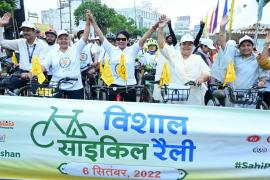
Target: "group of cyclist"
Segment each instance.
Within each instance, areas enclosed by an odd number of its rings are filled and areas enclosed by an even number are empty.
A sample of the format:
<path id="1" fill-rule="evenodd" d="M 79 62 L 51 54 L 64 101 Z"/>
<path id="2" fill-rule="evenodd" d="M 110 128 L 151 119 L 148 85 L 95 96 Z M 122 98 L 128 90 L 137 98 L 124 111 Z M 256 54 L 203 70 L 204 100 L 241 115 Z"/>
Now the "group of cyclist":
<path id="1" fill-rule="evenodd" d="M 17 72 L 21 77 L 15 76 L 11 78 L 9 88 L 14 89 L 19 88 L 28 83 L 28 78 L 32 78 L 31 71 L 31 64 L 33 56 L 37 56 L 42 66 L 43 71 L 46 72 L 51 85 L 66 77 L 72 78 L 69 82 L 62 85 L 58 97 L 65 96 L 72 99 L 84 99 L 84 77 L 90 74 L 97 74 L 100 67 L 104 65 L 108 59 L 113 79 L 107 99 L 113 101 L 117 99 L 118 90 L 114 90 L 136 85 L 140 83 L 145 86 L 147 81 L 152 81 L 154 87 L 151 91 L 151 97 L 155 102 L 159 102 L 164 99 L 164 95 L 162 91 L 163 87 L 157 84 L 160 79 L 165 64 L 168 64 L 171 78 L 170 83 L 166 85 L 167 88 L 178 89 L 189 87 L 188 96 L 187 101 L 181 101 L 180 103 L 199 105 L 204 105 L 211 99 L 212 93 L 209 88 L 210 84 L 219 81 L 223 83 L 229 62 L 233 61 L 235 71 L 237 79 L 229 85 L 234 89 L 249 89 L 255 84 L 259 87 L 266 87 L 269 75 L 267 71 L 270 67 L 269 53 L 270 33 L 266 36 L 263 53 L 259 55 L 255 54 L 253 47 L 254 43 L 253 39 L 248 36 L 241 37 L 237 46 L 236 42 L 231 40 L 226 43 L 225 31 L 225 27 L 229 20 L 226 15 L 220 24 L 220 31 L 217 45 L 209 38 L 201 38 L 204 27 L 203 21 L 195 40 L 191 34 L 187 34 L 181 37 L 179 44 L 172 29 L 170 20 L 164 15 L 136 42 L 131 45 L 129 43 L 130 35 L 127 31 L 123 30 L 115 34 L 109 33 L 105 36 L 97 24 L 90 10 L 86 10 L 86 20 L 77 32 L 78 41 L 72 44 L 68 33 L 64 30 L 57 32 L 51 28 L 45 32 L 46 38 L 44 41 L 36 37 L 34 25 L 28 21 L 23 22 L 21 29 L 23 33 L 23 38 L 12 40 L 5 40 L 3 36 L 3 26 L 8 23 L 10 17 L 10 13 L 6 13 L 0 20 L 0 46 L 19 52 L 19 67 Z M 137 93 L 136 89 L 131 89 L 122 94 L 125 101 L 135 102 L 137 99 Z M 137 61 L 144 70 L 141 74 L 141 78 L 139 81 L 135 69 Z M 94 28 L 97 37 L 91 37 L 89 44 L 90 25 Z M 170 34 L 164 37 L 164 29 L 167 25 L 169 29 Z M 268 92 L 264 94 L 265 102 L 270 105 Z M 156 30 L 158 36 L 157 40 L 152 39 L 151 36 Z M 122 75 L 118 71 L 124 71 Z M 193 84 L 186 84 L 191 81 Z"/>

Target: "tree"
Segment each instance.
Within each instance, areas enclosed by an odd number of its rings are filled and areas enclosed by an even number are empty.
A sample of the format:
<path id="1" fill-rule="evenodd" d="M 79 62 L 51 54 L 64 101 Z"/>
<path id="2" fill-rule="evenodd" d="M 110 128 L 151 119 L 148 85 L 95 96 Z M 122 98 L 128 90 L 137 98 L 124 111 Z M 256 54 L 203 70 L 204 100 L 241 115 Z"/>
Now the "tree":
<path id="1" fill-rule="evenodd" d="M 1 0 L 0 3 L 0 10 L 6 12 L 10 12 L 14 10 L 16 6 L 16 0 Z"/>
<path id="2" fill-rule="evenodd" d="M 103 5 L 99 3 L 88 1 L 84 3 L 83 3 L 76 9 L 74 13 L 75 19 L 75 24 L 78 25 L 80 20 L 85 20 L 85 15 L 84 13 L 85 9 L 89 9 L 92 11 L 93 15 L 96 19 L 97 23 L 102 31 L 103 33 L 112 32 L 117 32 L 121 30 L 125 30 L 129 32 L 132 36 L 142 35 L 145 30 L 141 30 L 137 28 L 133 19 L 129 18 L 128 19 L 124 16 L 119 14 L 113 9 L 108 7 L 104 4 Z"/>

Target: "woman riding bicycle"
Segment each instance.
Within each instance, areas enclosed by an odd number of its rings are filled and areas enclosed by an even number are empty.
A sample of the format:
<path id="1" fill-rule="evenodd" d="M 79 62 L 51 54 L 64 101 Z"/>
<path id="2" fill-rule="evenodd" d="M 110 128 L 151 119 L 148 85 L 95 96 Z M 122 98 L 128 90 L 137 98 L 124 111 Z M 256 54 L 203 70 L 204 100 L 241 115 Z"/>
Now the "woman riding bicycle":
<path id="1" fill-rule="evenodd" d="M 131 46 L 127 47 L 130 36 L 127 31 L 121 31 L 116 34 L 116 42 L 117 46 L 114 46 L 107 40 L 98 26 L 93 16 L 91 16 L 91 22 L 97 34 L 100 38 L 102 45 L 105 49 L 109 55 L 110 59 L 110 65 L 112 73 L 114 80 L 113 84 L 110 86 L 117 87 L 124 87 L 128 85 L 132 86 L 137 84 L 135 76 L 135 60 L 136 56 L 145 43 L 146 39 L 150 37 L 152 33 L 156 31 L 157 24 L 148 30 L 140 40 L 136 43 Z M 125 101 L 129 101 L 134 102 L 136 101 L 136 91 L 137 90 L 133 89 L 127 93 L 123 94 Z M 121 69 L 123 70 L 125 69 L 125 74 L 127 74 L 127 78 L 122 78 L 119 74 L 117 69 L 121 61 L 125 63 L 126 68 Z M 117 96 L 118 92 L 112 91 L 109 96 L 109 100 L 115 101 Z"/>
<path id="2" fill-rule="evenodd" d="M 48 70 L 51 66 L 52 71 L 52 75 L 51 84 L 53 84 L 63 78 L 68 77 L 77 79 L 77 81 L 71 81 L 67 83 L 62 84 L 60 88 L 59 98 L 63 95 L 67 95 L 67 98 L 74 99 L 83 99 L 83 87 L 80 70 L 80 56 L 87 42 L 90 30 L 90 13 L 87 9 L 86 14 L 86 23 L 84 32 L 81 39 L 77 42 L 71 47 L 69 47 L 69 34 L 65 30 L 61 30 L 58 34 L 59 49 L 56 49 L 50 52 L 44 63 L 42 64 L 44 71 Z"/>
<path id="3" fill-rule="evenodd" d="M 190 95 L 188 99 L 187 104 L 191 104 L 204 105 L 204 96 L 207 89 L 205 84 L 210 78 L 210 70 L 203 60 L 199 55 L 192 54 L 194 39 L 191 35 L 187 34 L 182 37 L 180 41 L 180 51 L 169 47 L 165 42 L 163 34 L 163 30 L 168 20 L 164 14 L 160 19 L 158 37 L 158 42 L 160 49 L 160 51 L 169 62 L 172 65 L 169 67 L 174 67 L 177 78 L 177 82 L 179 85 L 183 85 L 190 80 L 195 81 L 196 84 L 201 86 L 192 86 L 190 91 Z"/>

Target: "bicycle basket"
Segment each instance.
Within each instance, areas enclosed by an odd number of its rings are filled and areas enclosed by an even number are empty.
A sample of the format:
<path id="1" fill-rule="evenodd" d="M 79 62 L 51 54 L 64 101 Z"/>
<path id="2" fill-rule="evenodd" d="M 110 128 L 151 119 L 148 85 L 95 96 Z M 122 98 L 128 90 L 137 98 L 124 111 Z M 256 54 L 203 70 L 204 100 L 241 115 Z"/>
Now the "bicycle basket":
<path id="1" fill-rule="evenodd" d="M 258 92 L 260 92 L 256 89 L 234 89 L 232 93 L 230 95 L 230 101 L 235 104 L 243 104 L 247 105 L 256 104 L 258 99 Z"/>
<path id="2" fill-rule="evenodd" d="M 32 96 L 39 97 L 54 97 L 55 92 L 55 88 L 54 87 L 49 85 L 50 84 L 42 84 L 34 83 L 36 84 L 32 84 L 32 91 L 34 95 Z"/>
<path id="3" fill-rule="evenodd" d="M 170 84 L 170 85 L 166 87 L 162 87 L 161 89 L 161 93 L 162 97 L 165 102 L 168 101 L 187 101 L 189 97 L 190 91 L 190 87 L 188 86 L 174 85 Z"/>

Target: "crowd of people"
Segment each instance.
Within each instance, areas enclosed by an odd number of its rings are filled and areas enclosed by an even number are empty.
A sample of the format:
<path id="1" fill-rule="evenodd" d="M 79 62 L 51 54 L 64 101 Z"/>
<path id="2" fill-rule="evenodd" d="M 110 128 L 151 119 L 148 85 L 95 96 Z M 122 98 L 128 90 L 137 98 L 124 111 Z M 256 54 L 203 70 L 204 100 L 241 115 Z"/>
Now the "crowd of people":
<path id="1" fill-rule="evenodd" d="M 209 38 L 201 38 L 205 24 L 201 22 L 200 30 L 195 39 L 190 33 L 182 35 L 181 39 L 177 40 L 172 28 L 170 20 L 163 14 L 159 19 L 141 38 L 134 42 L 130 43 L 130 35 L 125 29 L 114 34 L 110 32 L 104 35 L 100 28 L 97 24 L 90 10 L 86 10 L 86 21 L 80 23 L 78 31 L 76 35 L 78 39 L 76 42 L 70 40 L 68 31 L 62 30 L 57 32 L 51 28 L 45 32 L 46 39 L 37 38 L 35 25 L 27 20 L 21 25 L 22 35 L 21 39 L 9 40 L 5 40 L 3 36 L 3 27 L 8 23 L 11 13 L 6 13 L 0 20 L 0 46 L 7 51 L 12 50 L 19 54 L 19 61 L 18 68 L 16 72 L 21 77 L 15 76 L 11 78 L 9 89 L 14 89 L 19 88 L 27 84 L 28 79 L 32 77 L 31 70 L 32 57 L 37 56 L 49 82 L 52 84 L 66 77 L 77 79 L 63 85 L 57 97 L 65 96 L 72 99 L 84 99 L 84 80 L 82 79 L 85 75 L 94 73 L 109 60 L 113 81 L 110 85 L 112 89 L 109 94 L 109 100 L 116 101 L 117 91 L 113 91 L 113 87 L 123 87 L 137 85 L 138 83 L 145 85 L 147 80 L 154 81 L 160 80 L 164 69 L 164 64 L 168 65 L 171 79 L 167 86 L 170 87 L 178 87 L 186 86 L 186 83 L 191 81 L 195 83 L 190 88 L 190 92 L 187 101 L 181 103 L 196 105 L 206 105 L 213 93 L 209 87 L 211 83 L 220 82 L 223 84 L 229 63 L 233 62 L 236 75 L 237 78 L 229 84 L 232 89 L 248 89 L 255 85 L 259 87 L 265 87 L 263 97 L 268 106 L 270 105 L 270 78 L 269 74 L 270 64 L 269 54 L 270 50 L 270 32 L 267 34 L 262 53 L 258 53 L 254 48 L 254 40 L 245 34 L 237 43 L 233 40 L 226 41 L 225 25 L 229 22 L 229 18 L 225 16 L 220 24 L 220 32 L 216 42 Z M 153 96 L 154 102 L 158 102 L 162 101 L 161 86 L 156 84 L 153 90 Z M 125 101 L 136 102 L 136 88 L 123 94 Z M 144 69 L 141 80 L 136 75 L 136 64 L 138 61 Z M 90 37 L 90 26 L 94 27 L 96 37 Z M 150 38 L 154 32 L 157 32 L 157 40 Z M 165 36 L 164 27 L 169 28 L 169 34 Z"/>

